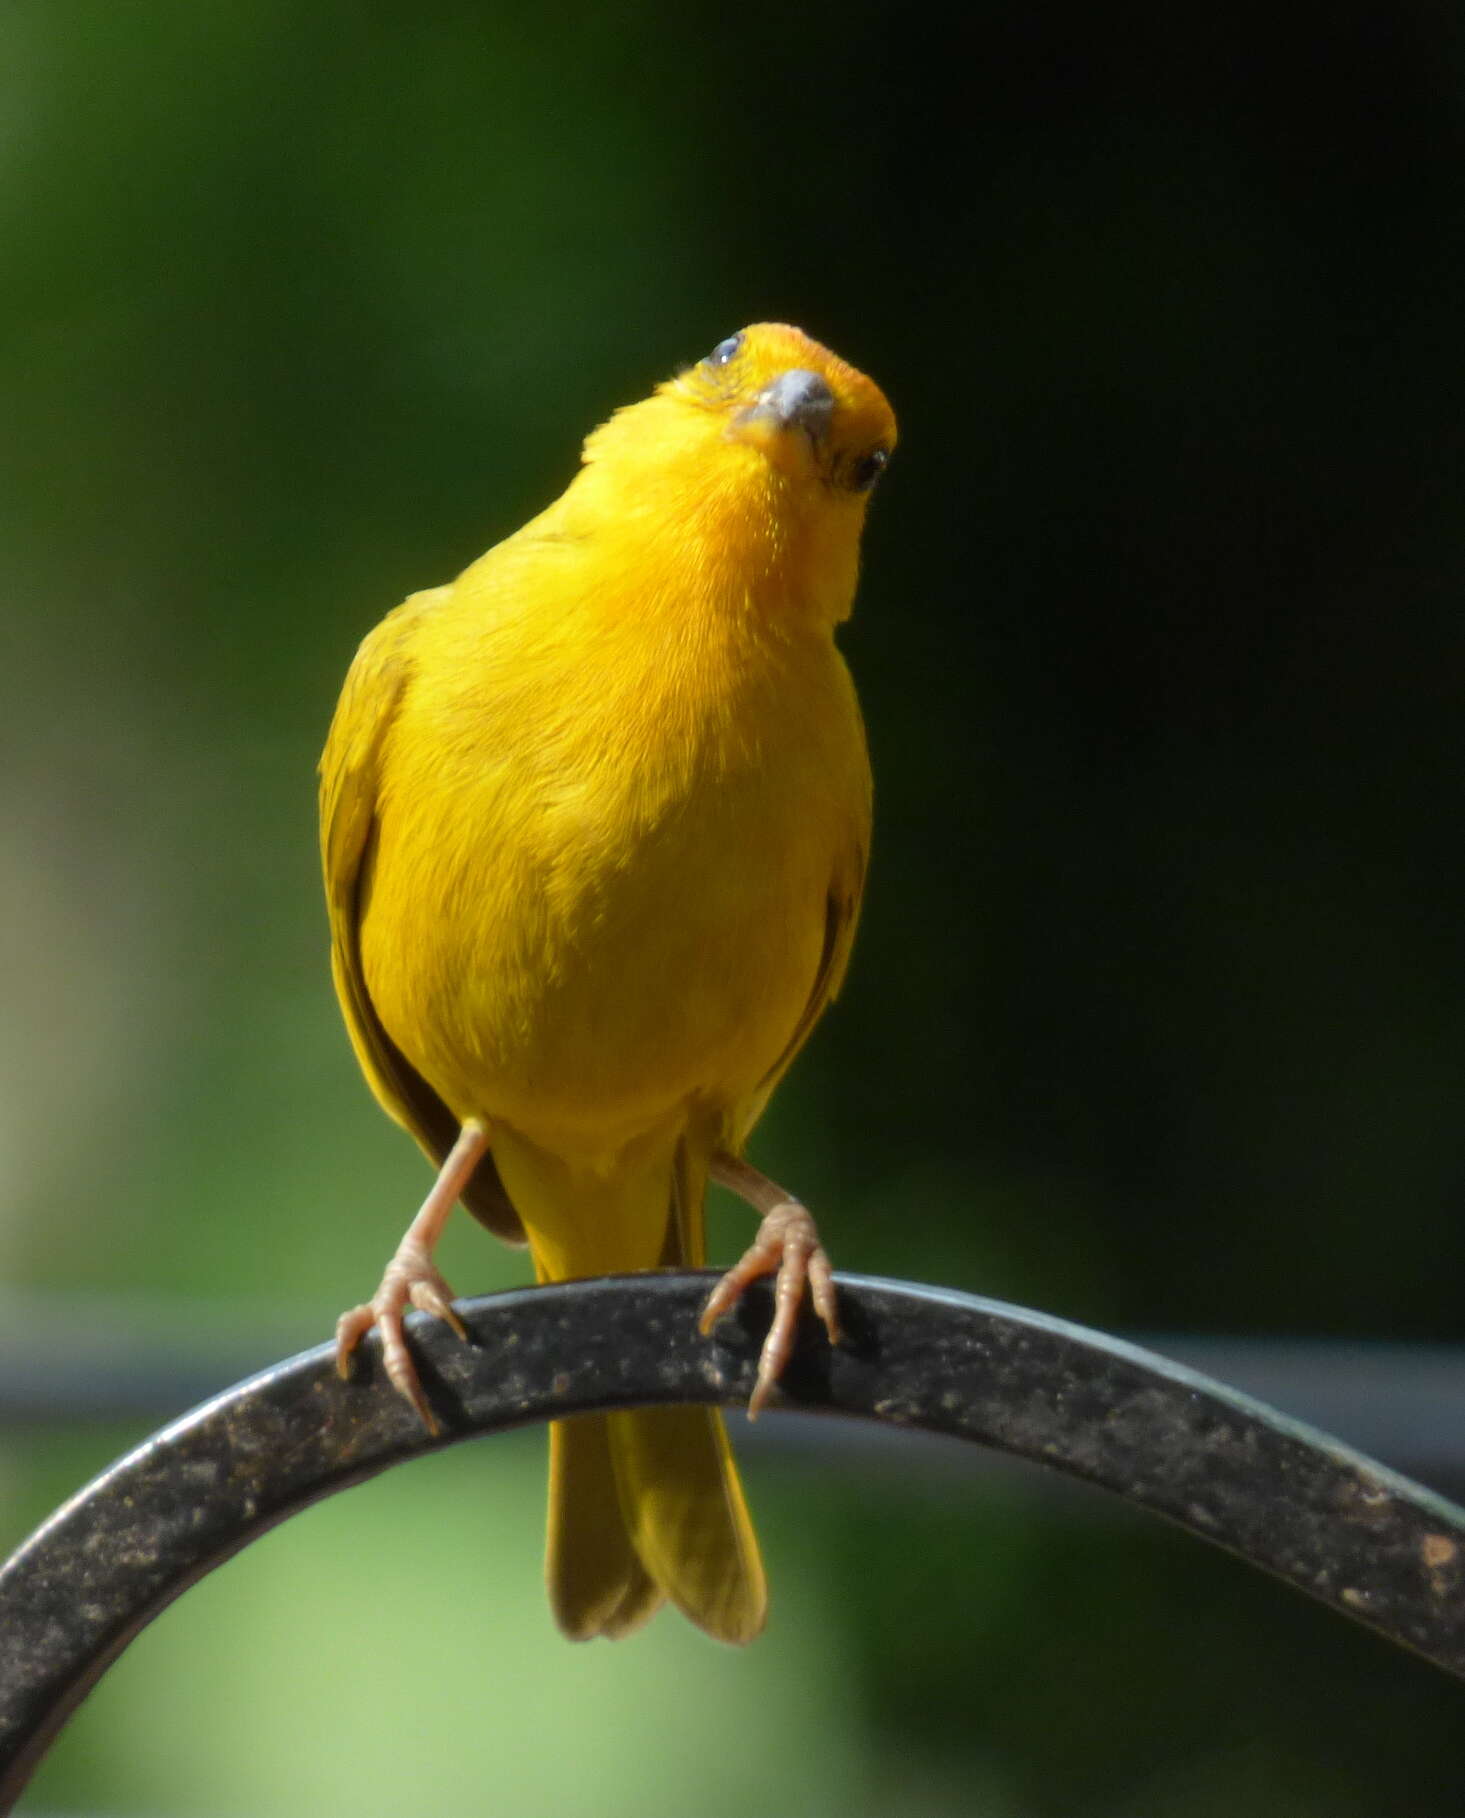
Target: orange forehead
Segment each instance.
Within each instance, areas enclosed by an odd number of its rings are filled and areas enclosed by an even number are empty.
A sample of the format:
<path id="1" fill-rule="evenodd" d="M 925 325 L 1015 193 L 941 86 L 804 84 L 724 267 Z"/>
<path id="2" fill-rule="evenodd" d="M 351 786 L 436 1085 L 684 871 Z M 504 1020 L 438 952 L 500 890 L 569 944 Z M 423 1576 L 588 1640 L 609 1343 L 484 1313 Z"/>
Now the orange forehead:
<path id="1" fill-rule="evenodd" d="M 800 369 L 817 372 L 835 392 L 842 435 L 890 448 L 897 437 L 894 414 L 879 387 L 867 376 L 794 325 L 757 322 L 719 345 L 718 353 L 736 341 L 736 351 L 721 365 L 715 364 L 716 354 L 683 374 L 673 385 L 722 394 L 728 401 L 752 399 L 783 372 Z"/>

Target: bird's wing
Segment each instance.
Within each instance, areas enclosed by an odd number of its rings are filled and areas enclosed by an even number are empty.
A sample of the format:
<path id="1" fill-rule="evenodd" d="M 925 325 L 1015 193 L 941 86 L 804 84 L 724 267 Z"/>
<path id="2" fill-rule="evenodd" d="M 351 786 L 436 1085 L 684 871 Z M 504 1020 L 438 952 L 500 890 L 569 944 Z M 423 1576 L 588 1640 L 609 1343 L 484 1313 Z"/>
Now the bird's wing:
<path id="1" fill-rule="evenodd" d="M 761 1114 L 778 1083 L 803 1046 L 823 1012 L 837 994 L 845 977 L 859 917 L 867 862 L 866 850 L 860 845 L 832 879 L 826 899 L 824 936 L 820 959 L 807 1002 L 783 1051 L 760 1083 L 750 1103 L 739 1111 L 737 1139 L 740 1143 Z"/>
<path id="2" fill-rule="evenodd" d="M 458 1136 L 458 1122 L 442 1099 L 411 1065 L 383 1026 L 368 991 L 361 960 L 359 930 L 361 902 L 375 857 L 380 769 L 384 742 L 411 676 L 411 633 L 416 624 L 447 592 L 441 589 L 411 596 L 365 638 L 349 671 L 320 762 L 321 847 L 330 927 L 333 977 L 353 1046 L 372 1090 L 388 1114 L 409 1131 L 438 1166 Z M 524 1230 L 502 1187 L 491 1156 L 484 1157 L 462 1195 L 464 1205 L 495 1234 L 509 1243 L 523 1244 Z"/>

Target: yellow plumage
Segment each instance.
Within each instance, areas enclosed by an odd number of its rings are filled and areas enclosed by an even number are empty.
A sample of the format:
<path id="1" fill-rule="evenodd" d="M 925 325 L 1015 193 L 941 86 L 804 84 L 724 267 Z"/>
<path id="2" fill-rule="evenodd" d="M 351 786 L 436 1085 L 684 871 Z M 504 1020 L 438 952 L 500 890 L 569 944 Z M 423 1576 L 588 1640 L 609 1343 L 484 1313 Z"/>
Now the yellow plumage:
<path id="1" fill-rule="evenodd" d="M 704 1261 L 702 1200 L 715 1154 L 737 1155 L 768 1095 L 842 977 L 854 929 L 870 828 L 870 778 L 855 692 L 832 635 L 852 603 L 867 488 L 894 441 L 894 420 L 874 384 L 794 329 L 761 324 L 594 432 L 566 494 L 446 587 L 413 596 L 367 637 L 350 671 L 322 759 L 322 835 L 336 983 L 357 1054 L 379 1101 L 441 1165 L 464 1126 L 483 1130 L 487 1146 L 461 1196 L 503 1238 L 527 1237 L 541 1280 Z M 578 1419 L 553 1429 L 549 1571 L 556 1614 L 571 1634 L 625 1633 L 669 1595 L 698 1624 L 729 1641 L 750 1640 L 764 1621 L 763 1571 L 719 1415 L 673 1408 Z"/>

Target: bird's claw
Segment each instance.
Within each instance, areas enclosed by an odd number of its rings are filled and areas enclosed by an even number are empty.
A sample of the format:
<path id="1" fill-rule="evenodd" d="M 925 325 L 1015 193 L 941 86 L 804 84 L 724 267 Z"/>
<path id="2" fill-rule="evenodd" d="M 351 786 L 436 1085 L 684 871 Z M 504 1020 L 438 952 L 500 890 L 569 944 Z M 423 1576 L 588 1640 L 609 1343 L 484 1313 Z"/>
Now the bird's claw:
<path id="1" fill-rule="evenodd" d="M 392 1259 L 372 1300 L 342 1313 L 337 1322 L 335 1339 L 337 1372 L 343 1379 L 349 1377 L 352 1357 L 362 1338 L 375 1326 L 380 1329 L 383 1366 L 391 1385 L 408 1401 L 431 1434 L 437 1435 L 441 1426 L 428 1404 L 405 1335 L 403 1317 L 408 1305 L 443 1320 L 462 1341 L 468 1338 L 467 1330 L 452 1304 L 453 1292 L 427 1255 L 415 1246 L 403 1245 Z"/>
<path id="2" fill-rule="evenodd" d="M 840 1336 L 831 1264 L 810 1212 L 797 1201 L 787 1200 L 765 1213 L 753 1242 L 736 1264 L 724 1274 L 706 1303 L 698 1325 L 704 1336 L 736 1303 L 749 1283 L 775 1273 L 773 1318 L 760 1354 L 756 1383 L 748 1405 L 749 1419 L 757 1418 L 788 1363 L 795 1344 L 799 1311 L 806 1283 L 816 1313 L 826 1328 L 831 1344 L 838 1344 Z"/>

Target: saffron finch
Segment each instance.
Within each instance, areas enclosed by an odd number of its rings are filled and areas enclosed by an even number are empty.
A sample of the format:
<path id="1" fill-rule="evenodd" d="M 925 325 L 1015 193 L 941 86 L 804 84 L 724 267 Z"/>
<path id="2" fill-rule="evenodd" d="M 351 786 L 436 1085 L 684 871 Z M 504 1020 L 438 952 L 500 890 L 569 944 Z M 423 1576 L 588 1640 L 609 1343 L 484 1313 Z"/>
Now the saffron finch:
<path id="1" fill-rule="evenodd" d="M 876 384 L 794 327 L 750 326 L 590 434 L 577 476 L 556 502 L 446 585 L 411 596 L 367 636 L 350 668 L 321 761 L 322 842 L 335 982 L 357 1057 L 378 1100 L 440 1169 L 370 1302 L 341 1315 L 336 1348 L 343 1375 L 363 1333 L 379 1326 L 388 1377 L 435 1429 L 402 1329 L 409 1304 L 462 1328 L 431 1252 L 458 1200 L 504 1241 L 528 1244 L 540 1281 L 705 1262 L 704 1199 L 709 1177 L 726 1183 L 762 1216 L 754 1243 L 712 1294 L 704 1330 L 760 1275 L 775 1274 L 775 1310 L 750 1411 L 762 1406 L 788 1357 L 805 1284 L 832 1338 L 838 1335 L 830 1266 L 808 1211 L 741 1157 L 749 1130 L 844 976 L 861 897 L 870 825 L 871 778 L 856 694 L 833 635 L 851 609 L 866 502 L 896 440 L 893 414 Z M 555 1617 L 571 1637 L 627 1634 L 669 1598 L 706 1632 L 731 1643 L 752 1640 L 766 1620 L 765 1575 L 720 1414 L 708 1408 L 660 1408 L 577 1417 L 551 1426 L 547 1575 Z"/>

